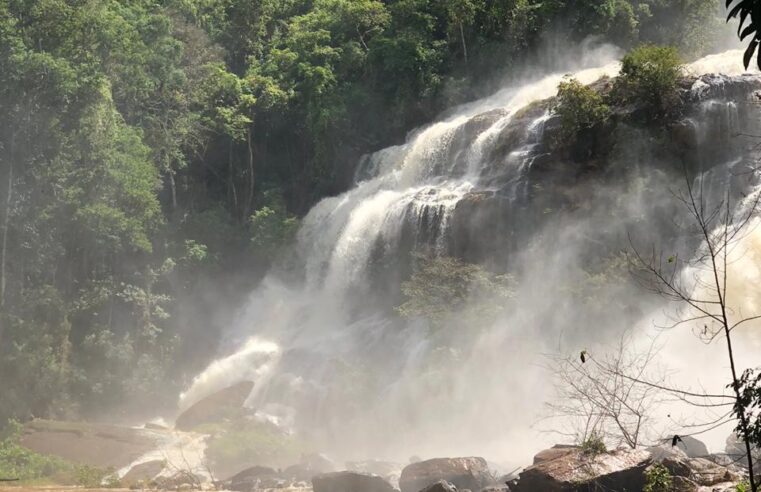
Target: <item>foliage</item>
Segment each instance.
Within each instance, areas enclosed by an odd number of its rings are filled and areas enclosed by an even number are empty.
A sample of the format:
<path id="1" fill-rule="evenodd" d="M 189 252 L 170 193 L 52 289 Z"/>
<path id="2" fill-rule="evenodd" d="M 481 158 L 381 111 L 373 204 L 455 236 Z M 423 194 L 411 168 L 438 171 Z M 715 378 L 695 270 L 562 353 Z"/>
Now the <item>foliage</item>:
<path id="1" fill-rule="evenodd" d="M 5 435 L 0 442 L 0 478 L 17 478 L 21 480 L 37 479 L 54 475 L 70 469 L 72 465 L 58 458 L 39 454 L 22 447 L 19 442 L 21 427 L 16 421 L 10 421 L 6 426 Z"/>
<path id="2" fill-rule="evenodd" d="M 598 455 L 607 452 L 607 450 L 603 436 L 595 431 L 592 431 L 588 437 L 582 442 L 580 446 L 583 453 L 587 455 Z"/>
<path id="3" fill-rule="evenodd" d="M 288 213 L 281 198 L 271 195 L 266 196 L 268 205 L 265 205 L 258 209 L 251 215 L 249 224 L 251 233 L 251 246 L 257 254 L 265 258 L 274 258 L 286 246 L 292 242 L 298 228 L 299 220 Z"/>
<path id="4" fill-rule="evenodd" d="M 252 420 L 244 417 L 223 424 L 208 425 L 200 427 L 197 431 L 210 432 L 214 435 L 209 441 L 206 453 L 213 467 L 226 468 L 233 468 L 250 465 L 250 463 L 259 463 L 265 466 L 284 466 L 297 461 L 305 449 L 304 445 L 294 437 L 286 434 L 280 429 L 269 423 Z"/>
<path id="5" fill-rule="evenodd" d="M 738 425 L 735 431 L 743 440 L 747 440 L 754 448 L 761 448 L 761 370 L 746 369 L 738 379 L 738 397 L 734 404 L 734 412 L 738 419 Z M 743 429 L 740 416 L 744 413 L 748 420 L 747 427 Z"/>
<path id="6" fill-rule="evenodd" d="M 726 8 L 730 9 L 727 15 L 727 22 L 731 19 L 739 19 L 737 34 L 743 42 L 749 36 L 751 36 L 750 41 L 743 57 L 743 62 L 746 69 L 748 68 L 759 45 L 759 38 L 761 22 L 761 13 L 757 0 L 740 0 L 735 3 L 735 0 L 726 0 Z M 761 69 L 761 50 L 758 50 L 758 56 L 755 64 Z M 746 27 L 747 20 L 751 20 L 750 21 Z"/>
<path id="7" fill-rule="evenodd" d="M 642 492 L 670 492 L 672 489 L 672 478 L 668 469 L 664 465 L 657 463 L 648 468 L 645 473 L 646 482 Z"/>
<path id="8" fill-rule="evenodd" d="M 117 476 L 115 476 L 115 470 L 111 468 L 107 469 L 85 465 L 79 465 L 74 468 L 74 482 L 78 485 L 85 488 L 116 488 L 122 486 Z"/>
<path id="9" fill-rule="evenodd" d="M 578 146 L 583 142 L 588 142 L 606 124 L 611 115 L 610 107 L 605 104 L 603 96 L 593 88 L 584 85 L 575 79 L 570 79 L 559 84 L 558 94 L 553 107 L 554 111 L 560 118 L 561 130 L 559 144 L 565 146 L 573 145 Z"/>
<path id="10" fill-rule="evenodd" d="M 402 284 L 402 290 L 405 300 L 396 310 L 403 316 L 410 318 L 423 318 L 437 326 L 456 316 L 473 321 L 487 321 L 493 318 L 506 307 L 506 303 L 512 296 L 512 277 L 505 275 L 498 275 L 488 272 L 478 265 L 466 263 L 456 258 L 447 257 L 416 255 L 416 269 L 409 279 Z"/>
<path id="11" fill-rule="evenodd" d="M 737 484 L 735 488 L 736 492 L 751 492 L 750 487 L 750 483 L 746 480 L 744 480 Z"/>
<path id="12" fill-rule="evenodd" d="M 620 76 L 615 81 L 613 92 L 613 96 L 619 104 L 636 104 L 643 105 L 648 118 L 666 119 L 676 116 L 680 109 L 681 100 L 677 92 L 679 79 L 682 73 L 682 63 L 676 49 L 672 47 L 649 45 L 643 45 L 631 51 L 623 58 Z"/>

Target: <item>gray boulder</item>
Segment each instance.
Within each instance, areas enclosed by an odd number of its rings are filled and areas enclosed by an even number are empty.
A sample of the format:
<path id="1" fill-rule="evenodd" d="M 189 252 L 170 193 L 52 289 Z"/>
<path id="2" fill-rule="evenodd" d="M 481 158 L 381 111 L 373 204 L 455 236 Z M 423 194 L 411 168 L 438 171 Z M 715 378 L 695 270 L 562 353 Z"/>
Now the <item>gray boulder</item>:
<path id="1" fill-rule="evenodd" d="M 741 477 L 727 468 L 719 465 L 707 459 L 701 458 L 692 458 L 688 460 L 688 464 L 691 470 L 691 474 L 690 479 L 703 486 L 711 486 L 727 482 L 739 482 Z"/>
<path id="2" fill-rule="evenodd" d="M 515 490 L 521 492 L 531 492 L 540 491 L 545 492 L 607 490 L 642 490 L 645 483 L 645 471 L 652 461 L 650 453 L 644 450 L 620 449 L 595 455 L 586 454 L 577 448 L 554 459 L 541 462 L 526 469 L 521 474 Z"/>
<path id="3" fill-rule="evenodd" d="M 314 492 L 395 492 L 395 489 L 386 481 L 382 478 L 376 475 L 347 471 L 340 471 L 323 474 L 313 477 L 312 482 Z"/>
<path id="4" fill-rule="evenodd" d="M 224 482 L 225 488 L 232 491 L 245 492 L 251 491 L 261 487 L 266 484 L 272 483 L 278 479 L 278 472 L 272 468 L 261 466 L 253 466 L 234 475 Z"/>
<path id="5" fill-rule="evenodd" d="M 550 461 L 568 454 L 574 452 L 574 450 L 578 449 L 578 446 L 570 445 L 556 445 L 551 448 L 547 449 L 541 451 L 535 455 L 533 460 L 533 464 L 536 465 L 543 462 Z"/>
<path id="6" fill-rule="evenodd" d="M 292 465 L 283 470 L 282 475 L 287 478 L 300 481 L 309 481 L 313 477 L 317 475 L 333 472 L 338 470 L 334 462 L 324 455 L 317 453 L 302 455 L 300 462 L 296 465 Z"/>
<path id="7" fill-rule="evenodd" d="M 428 486 L 442 480 L 446 481 L 460 489 L 468 489 L 478 491 L 487 486 L 491 485 L 495 482 L 488 469 L 487 462 L 481 457 L 462 457 L 460 458 L 439 458 L 422 461 L 408 465 L 403 469 L 399 483 L 401 492 L 418 492 Z"/>
<path id="8" fill-rule="evenodd" d="M 689 436 L 680 437 L 682 441 L 676 445 L 685 452 L 688 457 L 693 458 L 704 457 L 710 454 L 706 445 L 701 441 L 693 437 Z"/>
<path id="9" fill-rule="evenodd" d="M 203 424 L 219 422 L 237 415 L 242 409 L 245 401 L 252 391 L 254 383 L 249 381 L 243 381 L 209 395 L 198 401 L 185 410 L 176 418 L 175 425 L 176 429 L 189 431 Z"/>

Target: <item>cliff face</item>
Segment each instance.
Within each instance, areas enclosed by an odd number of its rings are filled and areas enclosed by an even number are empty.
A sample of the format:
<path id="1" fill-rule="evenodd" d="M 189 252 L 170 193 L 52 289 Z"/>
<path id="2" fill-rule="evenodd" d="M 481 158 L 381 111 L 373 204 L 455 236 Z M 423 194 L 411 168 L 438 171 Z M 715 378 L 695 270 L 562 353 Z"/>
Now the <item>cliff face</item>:
<path id="1" fill-rule="evenodd" d="M 595 152 L 583 158 L 555 145 L 560 131 L 560 119 L 550 111 L 552 99 L 536 103 L 522 111 L 499 133 L 479 177 L 485 186 L 466 195 L 454 210 L 447 239 L 450 253 L 474 261 L 505 259 L 506 254 L 528 244 L 533 234 L 554 220 L 569 220 L 575 216 L 618 213 L 622 222 L 633 219 L 630 228 L 648 220 L 660 238 L 672 234 L 662 218 L 678 213 L 661 199 L 684 183 L 685 170 L 691 175 L 721 166 L 732 167 L 734 178 L 733 186 L 739 194 L 752 181 L 749 173 L 761 155 L 757 144 L 761 135 L 761 75 L 730 76 L 710 74 L 682 79 L 680 93 L 683 104 L 682 116 L 670 122 L 646 121 L 636 117 L 639 107 L 617 108 L 610 122 L 594 139 Z M 634 186 L 640 186 L 653 197 L 652 208 L 640 210 L 641 216 L 634 218 L 619 201 L 621 190 L 630 190 Z M 476 121 L 491 118 L 491 113 L 473 118 L 473 127 L 478 127 Z M 600 91 L 607 90 L 605 82 L 595 86 Z M 614 242 L 608 246 L 614 249 L 621 245 Z"/>

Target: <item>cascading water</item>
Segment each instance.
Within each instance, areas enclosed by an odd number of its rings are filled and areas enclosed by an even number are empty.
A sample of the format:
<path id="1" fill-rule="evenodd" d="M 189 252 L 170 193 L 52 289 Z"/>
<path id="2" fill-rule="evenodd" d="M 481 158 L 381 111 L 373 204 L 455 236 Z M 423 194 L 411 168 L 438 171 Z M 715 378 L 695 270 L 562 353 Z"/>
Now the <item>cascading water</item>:
<path id="1" fill-rule="evenodd" d="M 308 436 L 320 450 L 349 459 L 378 458 L 406 459 L 409 455 L 477 454 L 520 463 L 554 436 L 542 436 L 533 428 L 548 392 L 541 354 L 557 349 L 559 341 L 583 347 L 615 338 L 627 324 L 646 315 L 649 304 L 625 298 L 634 294 L 626 289 L 607 293 L 602 303 L 618 298 L 620 304 L 590 306 L 572 292 L 574 284 L 590 277 L 581 266 L 600 252 L 599 243 L 620 244 L 631 228 L 658 228 L 667 186 L 644 140 L 632 129 L 631 145 L 617 152 L 615 159 L 638 172 L 637 179 L 605 186 L 584 175 L 582 187 L 529 175 L 548 165 L 541 139 L 552 115 L 540 101 L 554 96 L 565 74 L 555 74 L 502 90 L 486 99 L 458 108 L 450 116 L 411 135 L 405 144 L 380 151 L 363 160 L 355 187 L 340 196 L 324 199 L 305 216 L 295 251 L 303 272 L 296 283 L 273 271 L 253 294 L 227 342 L 231 354 L 213 362 L 181 397 L 181 408 L 216 390 L 242 380 L 255 380 L 255 388 L 247 403 L 260 414 Z M 391 308 L 399 302 L 398 284 L 408 273 L 409 254 L 420 249 L 438 255 L 466 256 L 516 275 L 519 287 L 509 307 L 496 323 L 484 326 L 449 328 L 434 334 L 425 324 L 398 319 Z M 699 139 L 706 140 L 711 132 L 736 133 L 742 122 L 734 102 L 708 96 L 694 124 Z M 722 72 L 737 75 L 741 53 L 732 52 L 705 58 L 688 67 L 696 73 Z M 578 70 L 573 76 L 585 84 L 616 75 L 620 65 L 612 62 L 599 68 Z M 712 113 L 712 121 L 724 116 L 723 129 L 701 120 Z M 697 94 L 713 88 L 699 81 L 692 90 Z M 569 203 L 561 218 L 558 203 Z"/>

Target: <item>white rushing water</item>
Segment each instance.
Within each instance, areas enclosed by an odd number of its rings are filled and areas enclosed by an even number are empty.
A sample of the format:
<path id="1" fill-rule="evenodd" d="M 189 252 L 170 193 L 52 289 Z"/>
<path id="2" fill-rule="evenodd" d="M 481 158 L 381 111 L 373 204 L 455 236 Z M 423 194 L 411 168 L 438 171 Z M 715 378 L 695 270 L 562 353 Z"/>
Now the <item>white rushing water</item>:
<path id="1" fill-rule="evenodd" d="M 492 325 L 474 328 L 467 344 L 444 344 L 418 323 L 401 323 L 374 310 L 374 297 L 386 295 L 369 287 L 371 275 L 394 272 L 385 263 L 422 246 L 446 255 L 448 234 L 457 205 L 478 191 L 496 191 L 484 178 L 505 132 L 526 106 L 553 96 L 566 73 L 556 73 L 504 89 L 487 98 L 458 108 L 448 117 L 413 133 L 405 144 L 380 151 L 363 162 L 362 178 L 351 191 L 320 201 L 303 220 L 296 252 L 304 266 L 304 280 L 296 287 L 270 274 L 253 294 L 228 340 L 229 352 L 210 365 L 181 397 L 180 407 L 185 408 L 202 397 L 241 380 L 254 380 L 255 388 L 247 404 L 283 424 L 309 431 L 312 442 L 320 442 L 326 451 L 357 459 L 365 457 L 403 459 L 410 455 L 476 454 L 519 463 L 534 451 L 558 438 L 540 433 L 535 426 L 549 390 L 541 359 L 567 329 L 552 326 L 554 309 L 563 302 L 543 298 L 551 285 L 563 282 L 584 251 L 581 245 L 586 229 L 608 227 L 590 222 L 571 225 L 557 234 L 562 241 L 551 244 L 536 237 L 534 248 L 548 253 L 538 263 L 532 252 L 523 252 L 525 274 L 519 297 L 525 301 Z M 502 179 L 519 178 L 531 165 L 533 144 L 550 116 L 545 111 L 526 126 L 523 136 L 499 169 Z M 741 52 L 734 51 L 705 58 L 687 67 L 693 73 L 742 73 Z M 757 259 L 761 257 L 761 232 L 746 238 L 748 253 L 737 277 L 740 283 L 760 280 Z M 599 68 L 583 68 L 572 75 L 585 84 L 616 75 L 620 67 L 616 61 L 601 59 Z M 631 209 L 649 206 L 646 192 L 634 186 L 616 202 Z M 601 338 L 592 327 L 580 330 L 581 344 L 593 344 Z M 746 296 L 742 300 L 750 309 L 761 305 L 761 298 Z M 652 326 L 652 317 L 642 322 Z"/>

